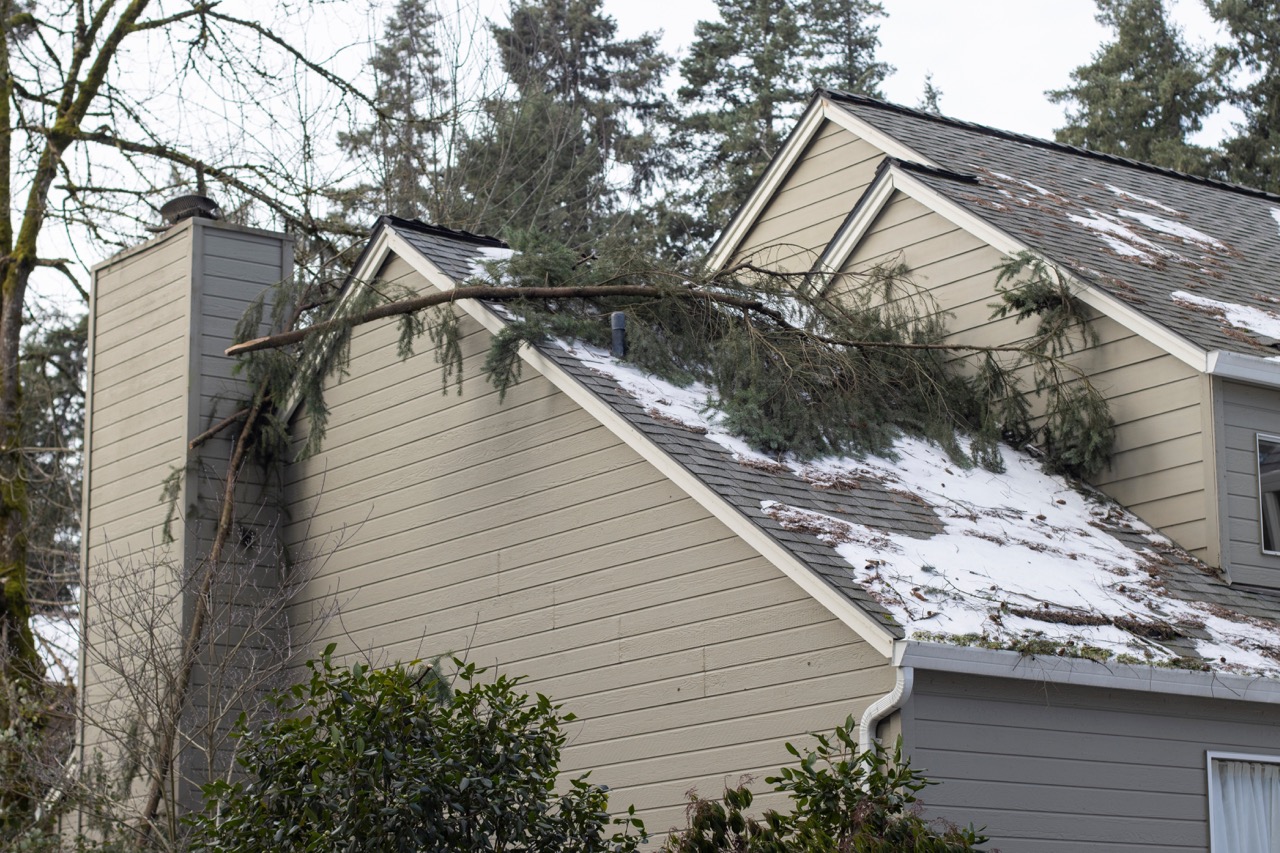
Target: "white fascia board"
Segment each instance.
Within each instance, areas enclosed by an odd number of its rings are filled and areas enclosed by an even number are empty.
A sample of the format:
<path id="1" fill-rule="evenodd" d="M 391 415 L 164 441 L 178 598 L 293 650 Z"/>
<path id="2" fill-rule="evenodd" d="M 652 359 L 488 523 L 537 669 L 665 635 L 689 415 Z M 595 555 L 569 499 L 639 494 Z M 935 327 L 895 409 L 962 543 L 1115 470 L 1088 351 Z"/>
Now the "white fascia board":
<path id="1" fill-rule="evenodd" d="M 779 543 L 658 447 L 638 429 L 554 362 L 532 347 L 522 346 L 519 357 L 591 415 L 792 580 L 836 617 L 887 658 L 891 655 L 895 638 L 884 626 L 818 577 Z M 445 292 L 455 289 L 457 283 L 390 228 L 389 249 L 408 263 L 432 285 Z M 453 304 L 495 335 L 506 325 L 499 316 L 474 300 L 463 300 Z"/>
<path id="2" fill-rule="evenodd" d="M 391 227 L 383 226 L 373 238 L 359 266 L 353 269 L 349 277 L 350 285 L 342 294 L 330 315 L 337 318 L 359 290 L 374 278 L 390 253 L 390 235 L 394 232 Z M 284 409 L 283 423 L 288 424 L 301 401 L 302 391 L 300 383 L 296 380 Z M 320 368 L 319 363 L 314 360 L 300 368 L 297 375 L 301 376 Z"/>
<path id="3" fill-rule="evenodd" d="M 832 240 L 824 250 L 815 265 L 811 279 L 813 293 L 825 292 L 893 195 L 894 190 L 892 170 L 886 170 L 881 173 L 864 194 Z"/>
<path id="4" fill-rule="evenodd" d="M 776 192 L 821 126 L 824 116 L 823 103 L 824 99 L 819 97 L 814 99 L 780 151 L 757 183 L 746 201 L 729 224 L 718 236 L 709 254 L 707 264 L 710 269 L 719 269 L 725 265 L 736 250 L 769 201 Z"/>
<path id="5" fill-rule="evenodd" d="M 936 167 L 938 164 L 898 139 L 856 116 L 844 108 L 839 102 L 823 97 L 823 116 L 874 146 L 890 157 Z"/>
<path id="6" fill-rule="evenodd" d="M 926 670 L 1038 682 L 1235 701 L 1280 704 L 1280 681 L 1269 678 L 1115 663 L 1101 663 L 1085 659 L 1050 656 L 1029 656 L 1016 651 L 996 650 L 900 640 L 895 646 L 894 665 Z"/>
<path id="7" fill-rule="evenodd" d="M 1206 354 L 1204 350 L 1120 300 L 1082 281 L 1070 272 L 1050 264 L 1077 288 L 1074 295 L 1082 302 L 1115 320 L 1200 372 L 1206 371 Z M 1002 253 L 1011 256 L 1023 252 L 1039 253 L 971 211 L 948 198 L 901 169 L 891 168 L 893 186 Z"/>
<path id="8" fill-rule="evenodd" d="M 1266 387 L 1280 388 L 1280 360 L 1226 351 L 1216 350 L 1208 353 L 1206 372 L 1214 376 Z"/>

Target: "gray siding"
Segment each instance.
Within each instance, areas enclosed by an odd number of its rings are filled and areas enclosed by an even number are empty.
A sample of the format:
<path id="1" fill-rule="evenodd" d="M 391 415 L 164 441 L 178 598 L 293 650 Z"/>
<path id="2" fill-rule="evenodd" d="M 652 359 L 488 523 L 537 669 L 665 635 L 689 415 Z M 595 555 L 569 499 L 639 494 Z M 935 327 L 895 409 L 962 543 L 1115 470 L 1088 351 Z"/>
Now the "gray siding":
<path id="1" fill-rule="evenodd" d="M 1092 322 L 1100 344 L 1070 358 L 1087 373 L 1108 400 L 1116 426 L 1115 453 L 1111 467 L 1096 478 L 1096 485 L 1201 559 L 1215 559 L 1217 550 L 1210 543 L 1212 455 L 1207 456 L 1200 373 L 1108 317 L 1095 314 Z M 1006 345 L 1024 340 L 1035 331 L 1032 321 L 1019 324 L 1012 317 L 994 321 L 991 315 L 998 300 L 996 268 L 1004 257 L 984 242 L 913 199 L 897 192 L 885 207 L 832 284 L 835 294 L 857 286 L 860 277 L 878 266 L 905 264 L 912 283 L 923 291 L 920 308 L 948 312 L 947 326 L 956 341 L 979 345 Z"/>
<path id="2" fill-rule="evenodd" d="M 830 121 L 823 124 L 797 163 L 746 235 L 734 254 L 735 259 L 753 258 L 756 262 L 787 271 L 805 271 L 811 267 L 872 179 L 884 155 L 880 150 Z"/>
<path id="3" fill-rule="evenodd" d="M 941 784 L 924 791 L 928 814 L 986 827 L 992 846 L 1008 853 L 1027 853 L 1114 850 L 1144 853 L 1208 850 L 1207 750 L 1280 755 L 1280 728 L 1275 725 L 1275 706 L 917 671 L 915 689 L 906 714 L 906 740 L 914 766 Z"/>
<path id="4" fill-rule="evenodd" d="M 1223 443 L 1221 484 L 1222 498 L 1219 510 L 1223 516 L 1222 527 L 1226 541 L 1225 565 L 1233 582 L 1280 588 L 1280 556 L 1264 553 L 1261 546 L 1258 470 L 1256 439 L 1259 433 L 1280 437 L 1280 391 L 1224 381 L 1215 381 L 1214 393 L 1221 398 L 1220 419 L 1217 429 Z"/>
<path id="5" fill-rule="evenodd" d="M 634 802 L 654 832 L 682 823 L 686 790 L 717 796 L 726 780 L 775 768 L 789 760 L 782 744 L 855 715 L 893 685 L 886 661 L 629 447 L 529 367 L 503 403 L 478 374 L 490 336 L 468 317 L 463 319 L 466 386 L 461 395 L 440 393 L 440 370 L 428 351 L 402 363 L 396 356 L 394 325 L 369 326 L 355 333 L 350 378 L 327 389 L 331 412 L 324 452 L 289 469 L 287 495 L 296 512 L 286 531 L 291 548 L 311 555 L 313 578 L 296 608 L 307 619 L 337 608 L 314 643 L 336 642 L 342 653 L 382 663 L 450 653 L 530 678 L 529 687 L 548 694 L 581 717 L 571 736 L 564 767 L 611 786 L 615 808 Z M 416 275 L 397 259 L 383 277 L 415 285 Z"/>

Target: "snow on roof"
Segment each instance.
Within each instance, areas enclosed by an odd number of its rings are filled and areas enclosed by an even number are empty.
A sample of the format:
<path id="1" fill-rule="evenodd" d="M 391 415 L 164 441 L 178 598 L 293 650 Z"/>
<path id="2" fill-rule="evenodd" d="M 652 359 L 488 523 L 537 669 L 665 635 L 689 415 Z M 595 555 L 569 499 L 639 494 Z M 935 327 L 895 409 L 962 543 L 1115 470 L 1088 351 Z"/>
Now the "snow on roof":
<path id="1" fill-rule="evenodd" d="M 1276 220 L 1277 227 L 1280 228 L 1280 208 L 1271 208 L 1271 213 L 1272 217 Z"/>
<path id="2" fill-rule="evenodd" d="M 1220 316 L 1227 325 L 1269 338 L 1280 340 L 1280 317 L 1277 313 L 1260 308 L 1212 299 L 1181 291 L 1174 291 L 1170 297 L 1176 302 L 1216 316 Z"/>
<path id="3" fill-rule="evenodd" d="M 477 257 L 470 264 L 472 276 L 490 279 L 486 265 L 493 262 L 509 260 L 515 254 L 515 250 L 506 247 L 486 246 L 475 246 Z"/>
<path id="4" fill-rule="evenodd" d="M 942 534 L 921 538 L 875 526 L 876 519 L 838 517 L 773 501 L 763 501 L 760 508 L 785 529 L 812 534 L 838 551 L 854 578 L 904 627 L 909 638 L 964 645 L 970 644 L 1165 665 L 1207 666 L 1222 671 L 1280 677 L 1280 626 L 1223 607 L 1174 597 L 1163 588 L 1158 567 L 1174 546 L 1105 496 L 1083 493 L 1067 481 L 1044 473 L 1035 459 L 1010 447 L 1002 448 L 1004 473 L 960 467 L 935 445 L 906 436 L 896 441 L 895 458 L 845 457 L 805 461 L 764 456 L 724 429 L 722 415 L 708 406 L 708 389 L 699 383 L 682 388 L 612 358 L 607 351 L 577 342 L 553 342 L 587 367 L 611 378 L 655 418 L 678 424 L 718 444 L 744 464 L 782 465 L 817 488 L 836 483 L 875 481 L 933 509 L 944 526 Z M 1138 533 L 1145 546 L 1136 549 L 1116 536 L 1117 529 Z M 1203 660 L 1187 661 L 1176 646 L 1191 647 Z"/>

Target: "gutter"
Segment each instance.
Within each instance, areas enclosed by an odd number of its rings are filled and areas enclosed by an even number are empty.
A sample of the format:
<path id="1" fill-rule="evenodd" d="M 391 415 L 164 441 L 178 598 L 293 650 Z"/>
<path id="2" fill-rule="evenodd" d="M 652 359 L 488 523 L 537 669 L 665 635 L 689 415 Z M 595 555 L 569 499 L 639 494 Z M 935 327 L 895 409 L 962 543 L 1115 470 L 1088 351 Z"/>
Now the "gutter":
<path id="1" fill-rule="evenodd" d="M 1207 353 L 1205 372 L 1212 376 L 1280 389 L 1280 360 L 1219 350 Z"/>
<path id="2" fill-rule="evenodd" d="M 911 666 L 895 665 L 896 679 L 894 688 L 866 709 L 859 722 L 859 753 L 865 753 L 871 750 L 876 742 L 874 734 L 880 722 L 899 709 L 910 699 L 914 681 L 914 670 Z M 900 657 L 900 645 L 895 651 L 895 659 Z"/>
<path id="3" fill-rule="evenodd" d="M 1019 652 L 906 641 L 895 643 L 894 661 L 898 667 L 998 678 L 1167 695 L 1280 705 L 1280 679 L 1258 676 L 1245 676 L 1215 671 L 1197 671 L 1110 662 L 1102 663 L 1080 658 L 1025 655 Z"/>

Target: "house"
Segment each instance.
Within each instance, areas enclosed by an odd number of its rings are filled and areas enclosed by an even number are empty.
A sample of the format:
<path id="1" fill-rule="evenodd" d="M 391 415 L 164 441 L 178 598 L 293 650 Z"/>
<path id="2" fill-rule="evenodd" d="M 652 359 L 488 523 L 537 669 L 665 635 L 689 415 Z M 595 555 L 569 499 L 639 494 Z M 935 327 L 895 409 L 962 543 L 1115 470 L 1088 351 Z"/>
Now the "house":
<path id="1" fill-rule="evenodd" d="M 1117 426 L 1114 462 L 1093 484 L 1117 503 L 1095 502 L 1010 449 L 1004 474 L 959 469 L 933 448 L 904 440 L 898 460 L 827 460 L 815 465 L 763 458 L 721 430 L 696 390 L 674 388 L 578 343 L 557 341 L 523 353 L 524 377 L 504 398 L 474 377 L 504 316 L 481 304 L 461 303 L 466 388 L 442 395 L 440 368 L 428 354 L 399 359 L 394 324 L 364 325 L 353 335 L 349 376 L 325 389 L 331 409 L 323 451 L 245 487 L 271 510 L 241 520 L 245 549 L 277 535 L 296 560 L 287 566 L 262 549 L 249 563 L 265 589 L 293 583 L 269 634 L 382 662 L 451 652 L 518 674 L 580 715 L 565 764 L 611 786 L 615 804 L 634 803 L 654 832 L 680 824 L 687 789 L 713 794 L 745 773 L 759 775 L 789 760 L 783 745 L 854 715 L 865 743 L 900 736 L 916 767 L 943 784 L 924 792 L 929 814 L 984 826 L 1003 851 L 1238 849 L 1229 828 L 1280 798 L 1280 510 L 1273 484 L 1280 441 L 1280 294 L 1268 262 L 1280 255 L 1280 198 L 847 95 L 820 91 L 712 252 L 714 265 L 761 258 L 837 292 L 854 273 L 899 258 L 949 319 L 955 340 L 984 344 L 1024 339 L 1027 328 L 990 317 L 998 265 L 1012 253 L 1035 252 L 1069 281 L 1100 339 L 1075 360 L 1107 396 Z M 152 564 L 195 560 L 229 439 L 204 442 L 192 463 L 187 444 L 234 410 L 243 394 L 224 355 L 235 320 L 262 286 L 289 275 L 288 239 L 205 219 L 189 219 L 95 270 L 84 533 L 89 589 Z M 384 216 L 377 224 L 352 281 L 451 290 L 505 254 L 498 240 Z M 130 716 L 119 676 L 101 663 L 129 635 L 87 606 L 84 696 L 90 719 Z M 216 732 L 189 721 L 176 777 L 195 780 L 218 752 Z M 199 677 L 198 708 L 231 703 L 222 685 L 239 682 L 210 659 Z M 163 609 L 175 633 L 190 619 L 192 595 L 180 570 Z M 124 726 L 89 725 L 82 751 L 117 751 Z M 161 541 L 166 476 L 182 521 L 174 543 Z"/>

